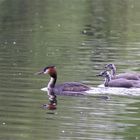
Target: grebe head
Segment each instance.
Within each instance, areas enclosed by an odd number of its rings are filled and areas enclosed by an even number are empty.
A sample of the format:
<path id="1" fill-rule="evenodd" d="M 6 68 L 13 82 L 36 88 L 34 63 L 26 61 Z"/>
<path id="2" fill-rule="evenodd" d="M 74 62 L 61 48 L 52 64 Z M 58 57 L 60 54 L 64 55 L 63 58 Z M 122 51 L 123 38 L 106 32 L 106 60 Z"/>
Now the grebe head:
<path id="1" fill-rule="evenodd" d="M 44 68 L 44 69 L 39 72 L 36 73 L 37 75 L 42 74 L 48 74 L 52 77 L 55 77 L 57 73 L 56 71 L 56 67 L 52 65 L 53 66 L 48 66 Z"/>
<path id="2" fill-rule="evenodd" d="M 105 71 L 101 71 L 97 76 L 107 77 L 105 76 L 107 76 L 109 72 L 106 70 Z"/>
<path id="3" fill-rule="evenodd" d="M 56 74 L 56 67 L 54 66 L 49 66 L 45 67 L 43 71 L 45 75 L 46 74 L 50 74 L 48 75 L 52 76 L 55 74 Z"/>
<path id="4" fill-rule="evenodd" d="M 108 68 L 112 70 L 116 69 L 114 64 L 107 64 L 105 67 L 107 70 Z"/>
<path id="5" fill-rule="evenodd" d="M 108 71 L 106 70 L 101 72 L 96 76 L 106 77 L 109 77 L 110 75 Z"/>
<path id="6" fill-rule="evenodd" d="M 100 76 L 105 78 L 105 80 L 104 85 L 107 86 L 108 86 L 108 84 L 111 80 L 111 76 L 109 72 L 106 70 L 101 72 L 99 72 L 101 73 L 96 76 Z"/>

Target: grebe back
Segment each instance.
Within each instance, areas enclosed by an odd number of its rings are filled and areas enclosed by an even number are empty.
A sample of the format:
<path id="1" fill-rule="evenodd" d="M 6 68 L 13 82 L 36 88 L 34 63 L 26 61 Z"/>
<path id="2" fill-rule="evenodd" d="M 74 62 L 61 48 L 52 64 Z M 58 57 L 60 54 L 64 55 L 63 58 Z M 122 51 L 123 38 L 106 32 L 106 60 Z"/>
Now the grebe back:
<path id="1" fill-rule="evenodd" d="M 133 73 L 135 72 L 129 73 L 123 73 L 116 75 L 116 66 L 113 64 L 107 64 L 105 67 L 106 69 L 110 69 L 111 71 L 111 77 L 112 79 L 116 79 L 123 78 L 129 80 L 140 80 L 140 74 L 138 73 Z"/>

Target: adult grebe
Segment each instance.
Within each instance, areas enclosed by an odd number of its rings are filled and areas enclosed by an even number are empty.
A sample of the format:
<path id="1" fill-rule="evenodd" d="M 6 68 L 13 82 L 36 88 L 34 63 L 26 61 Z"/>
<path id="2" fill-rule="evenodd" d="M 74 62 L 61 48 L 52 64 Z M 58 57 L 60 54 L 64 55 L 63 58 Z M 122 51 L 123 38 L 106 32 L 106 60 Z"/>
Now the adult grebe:
<path id="1" fill-rule="evenodd" d="M 111 71 L 111 78 L 114 79 L 124 78 L 128 80 L 140 80 L 140 74 L 136 73 L 123 73 L 116 75 L 116 66 L 113 64 L 108 64 L 104 67 L 107 69 L 110 69 Z"/>
<path id="2" fill-rule="evenodd" d="M 76 96 L 80 95 L 84 95 L 86 94 L 85 92 L 91 89 L 90 87 L 81 83 L 75 82 L 67 82 L 62 84 L 56 85 L 54 84 L 56 84 L 57 76 L 57 72 L 55 66 L 50 66 L 46 67 L 42 70 L 41 71 L 36 73 L 37 74 L 49 74 L 51 78 L 48 84 L 47 88 L 42 89 L 42 90 L 47 91 L 49 96 L 60 95 Z"/>
<path id="3" fill-rule="evenodd" d="M 105 71 L 102 72 L 98 75 L 96 76 L 100 76 L 105 77 L 105 79 L 104 86 L 107 87 L 117 87 L 132 88 L 140 88 L 140 81 L 136 80 L 128 80 L 123 78 L 111 80 L 111 76 L 109 72 L 105 70 Z"/>

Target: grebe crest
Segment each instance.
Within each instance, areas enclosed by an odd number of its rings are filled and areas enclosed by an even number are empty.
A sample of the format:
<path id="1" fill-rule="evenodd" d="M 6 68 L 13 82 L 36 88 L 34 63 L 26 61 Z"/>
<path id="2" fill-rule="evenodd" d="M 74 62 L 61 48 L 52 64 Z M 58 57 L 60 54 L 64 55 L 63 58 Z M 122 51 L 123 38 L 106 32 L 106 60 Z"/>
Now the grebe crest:
<path id="1" fill-rule="evenodd" d="M 34 74 L 37 75 L 44 74 L 48 74 L 52 77 L 55 77 L 57 75 L 56 68 L 54 65 L 51 65 L 44 68 L 44 69 Z"/>
<path id="2" fill-rule="evenodd" d="M 43 73 L 46 74 L 48 74 L 52 77 L 56 77 L 57 73 L 56 71 L 56 67 L 53 65 L 49 66 L 48 66 L 43 69 Z"/>
<path id="3" fill-rule="evenodd" d="M 116 68 L 114 64 L 108 64 L 104 67 L 106 68 L 115 69 L 113 68 L 117 69 Z"/>

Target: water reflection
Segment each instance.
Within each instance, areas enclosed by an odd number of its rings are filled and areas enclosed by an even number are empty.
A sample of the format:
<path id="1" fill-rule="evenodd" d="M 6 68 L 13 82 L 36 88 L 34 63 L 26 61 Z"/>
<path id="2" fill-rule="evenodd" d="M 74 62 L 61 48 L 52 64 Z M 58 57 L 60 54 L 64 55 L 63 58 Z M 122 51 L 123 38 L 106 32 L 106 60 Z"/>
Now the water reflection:
<path id="1" fill-rule="evenodd" d="M 125 116 L 126 121 L 130 119 L 132 119 L 131 118 L 129 114 L 131 113 L 125 109 L 128 108 L 126 109 L 130 108 L 126 105 L 129 101 L 129 99 L 125 99 L 120 102 L 119 99 L 121 98 L 116 99 L 116 102 L 115 99 L 117 97 L 111 97 L 113 98 L 109 101 L 100 101 L 92 98 L 83 98 L 78 100 L 77 103 L 78 104 L 75 108 L 69 107 L 69 111 L 73 113 L 73 115 L 66 115 L 68 116 L 72 116 L 74 115 L 76 119 L 72 117 L 63 117 L 63 121 L 64 119 L 68 120 L 64 122 L 62 126 L 64 134 L 63 133 L 63 138 L 66 136 L 72 137 L 73 139 L 78 137 L 80 139 L 85 139 L 83 138 L 92 139 L 100 137 L 100 139 L 123 139 L 123 136 L 121 136 L 122 133 L 126 133 L 124 132 L 129 128 L 133 127 L 137 127 L 136 124 L 121 122 L 125 119 L 123 117 Z M 131 108 L 130 106 L 132 112 L 135 113 L 135 108 Z M 139 118 L 135 118 L 136 121 Z M 84 102 L 82 106 L 81 103 Z M 69 101 L 67 104 L 69 105 Z"/>
<path id="2" fill-rule="evenodd" d="M 43 140 L 48 139 L 52 140 L 59 139 L 97 139 L 111 140 L 114 139 L 139 139 L 139 98 L 131 97 L 110 96 L 110 100 L 100 100 L 94 97 L 58 97 L 58 106 L 57 110 L 53 111 L 42 109 L 42 104 L 48 103 L 48 96 L 39 89 L 45 86 L 49 79 L 46 77 L 37 77 L 33 74 L 40 68 L 52 64 L 57 66 L 59 77 L 58 83 L 69 81 L 75 81 L 82 82 L 94 87 L 102 82 L 94 76 L 103 68 L 106 63 L 113 62 L 118 66 L 118 72 L 131 71 L 139 71 L 139 28 L 139 1 L 121 0 L 113 0 L 109 1 L 99 0 L 73 0 L 69 1 L 57 0 L 46 0 L 42 1 L 38 0 L 34 1 L 23 0 L 17 1 L 1 0 L 0 5 L 0 66 L 0 140 L 10 139 Z"/>

